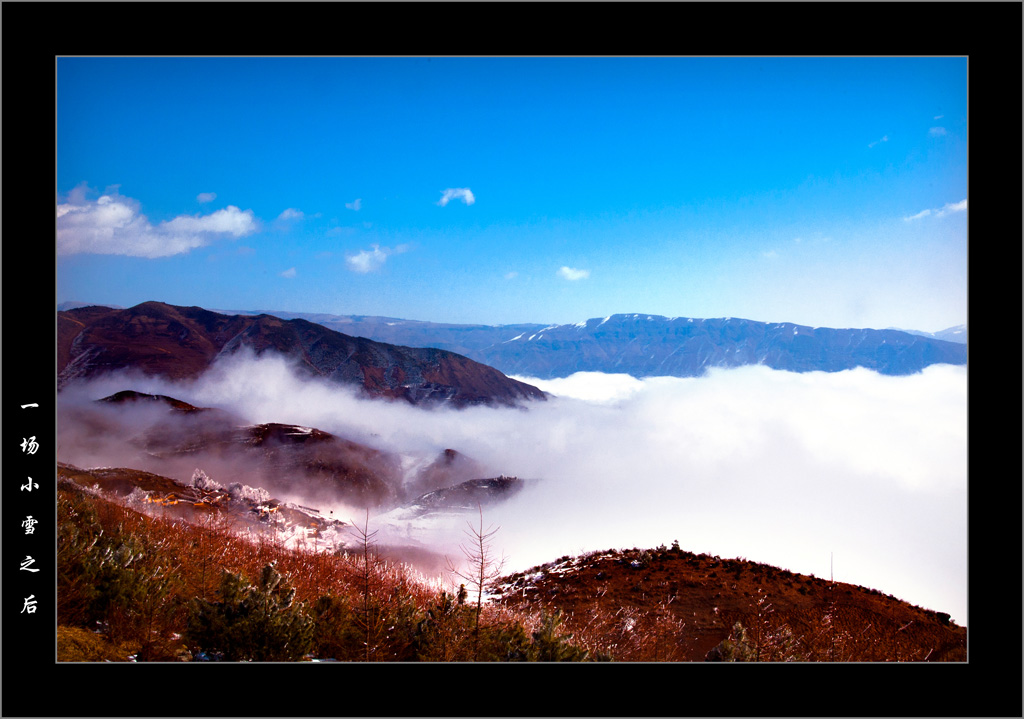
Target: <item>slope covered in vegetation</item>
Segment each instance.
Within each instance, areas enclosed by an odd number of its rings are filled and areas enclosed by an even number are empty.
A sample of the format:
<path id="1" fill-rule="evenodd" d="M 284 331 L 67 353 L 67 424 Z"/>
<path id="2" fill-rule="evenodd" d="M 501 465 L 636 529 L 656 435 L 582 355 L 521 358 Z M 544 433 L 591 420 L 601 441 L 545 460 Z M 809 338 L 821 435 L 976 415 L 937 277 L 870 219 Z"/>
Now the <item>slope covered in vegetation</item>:
<path id="1" fill-rule="evenodd" d="M 304 660 L 379 661 L 536 661 L 591 658 L 559 632 L 558 618 L 511 611 L 485 604 L 477 632 L 474 609 L 464 593 L 447 591 L 407 567 L 378 557 L 368 530 L 355 551 L 337 554 L 287 549 L 266 536 L 252 540 L 234 531 L 214 508 L 194 524 L 177 518 L 148 515 L 96 487 L 89 472 L 64 468 L 58 486 L 58 661 L 205 661 L 299 661 Z"/>
<path id="2" fill-rule="evenodd" d="M 61 465 L 58 474 L 58 661 L 69 661 L 391 661 L 494 662 L 507 661 L 966 661 L 966 631 L 943 614 L 913 606 L 876 590 L 802 575 L 743 560 L 688 553 L 677 546 L 596 552 L 560 560 L 487 583 L 492 600 L 477 604 L 480 595 L 470 579 L 458 588 L 421 575 L 407 565 L 386 559 L 374 542 L 373 526 L 349 527 L 352 540 L 342 552 L 307 551 L 275 541 L 273 534 L 240 531 L 216 505 L 197 502 L 188 520 L 100 487 L 131 470 L 82 470 Z M 158 479 L 146 474 L 147 487 Z"/>

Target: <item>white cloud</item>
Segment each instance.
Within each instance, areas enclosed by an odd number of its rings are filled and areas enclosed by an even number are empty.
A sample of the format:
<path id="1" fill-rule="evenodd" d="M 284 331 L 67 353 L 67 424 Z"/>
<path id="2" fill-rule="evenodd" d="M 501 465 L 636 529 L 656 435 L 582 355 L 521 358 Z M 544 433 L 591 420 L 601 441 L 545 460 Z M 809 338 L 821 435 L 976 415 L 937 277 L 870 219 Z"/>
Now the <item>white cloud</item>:
<path id="1" fill-rule="evenodd" d="M 286 278 L 290 279 L 296 277 L 297 273 L 296 269 L 297 268 L 293 267 L 280 273 L 280 276 Z"/>
<path id="2" fill-rule="evenodd" d="M 934 120 L 938 120 L 943 118 L 945 116 L 943 115 L 937 115 L 933 117 Z"/>
<path id="3" fill-rule="evenodd" d="M 86 200 L 84 188 L 78 188 L 69 195 L 68 200 L 57 207 L 57 254 L 87 253 L 121 255 L 154 258 L 186 253 L 195 248 L 205 246 L 224 236 L 239 238 L 257 230 L 257 222 L 251 210 L 243 211 L 233 205 L 206 215 L 184 215 L 153 225 L 140 210 L 141 204 L 132 198 L 121 196 L 115 192 L 102 195 L 95 200 Z"/>
<path id="4" fill-rule="evenodd" d="M 965 199 L 955 203 L 948 203 L 938 210 L 926 209 L 919 212 L 912 216 L 904 217 L 904 221 L 911 221 L 923 218 L 934 214 L 935 218 L 941 218 L 955 212 L 967 211 L 967 200 Z"/>
<path id="5" fill-rule="evenodd" d="M 627 374 L 617 374 L 594 372 L 578 372 L 568 377 L 543 380 L 521 376 L 512 376 L 512 378 L 535 386 L 558 397 L 582 400 L 599 404 L 612 404 L 624 401 L 644 390 L 644 381 Z"/>
<path id="6" fill-rule="evenodd" d="M 207 203 L 211 202 L 216 199 L 217 196 L 216 193 L 208 192 L 210 193 L 202 193 L 198 194 L 196 199 L 200 203 Z"/>
<path id="7" fill-rule="evenodd" d="M 350 270 L 360 273 L 368 273 L 378 269 L 382 266 L 390 255 L 403 253 L 409 250 L 409 245 L 405 244 L 392 248 L 382 248 L 374 243 L 369 250 L 361 250 L 356 253 L 347 255 L 346 262 Z"/>
<path id="8" fill-rule="evenodd" d="M 353 202 L 345 203 L 345 207 L 350 210 L 357 211 L 361 210 L 361 198 L 356 198 Z"/>
<path id="9" fill-rule="evenodd" d="M 948 133 L 944 127 L 931 127 L 929 130 L 929 135 L 933 137 L 937 137 L 946 135 Z"/>
<path id="10" fill-rule="evenodd" d="M 506 503 L 487 509 L 487 522 L 500 527 L 496 546 L 509 557 L 508 571 L 522 570 L 566 554 L 620 547 L 652 547 L 678 539 L 683 549 L 729 557 L 741 556 L 800 572 L 826 576 L 833 556 L 836 580 L 863 585 L 966 621 L 967 368 L 938 365 L 906 377 L 888 377 L 863 369 L 832 373 L 790 373 L 757 366 L 712 371 L 704 378 L 635 378 L 591 373 L 550 381 L 522 379 L 559 395 L 526 411 L 473 407 L 457 411 L 425 411 L 399 403 L 362 401 L 336 384 L 300 381 L 283 359 L 265 356 L 254 362 L 240 355 L 224 360 L 196 384 L 176 386 L 150 379 L 134 385 L 139 391 L 170 395 L 199 406 L 229 408 L 252 422 L 288 422 L 314 427 L 386 450 L 435 456 L 446 448 L 454 448 L 495 472 L 531 479 L 536 483 Z M 384 525 L 375 518 L 383 542 L 389 530 L 405 541 L 433 541 L 426 528 Z M 456 544 L 463 539 L 464 517 L 451 519 Z M 113 383 L 100 397 L 123 388 L 124 382 Z"/>
<path id="11" fill-rule="evenodd" d="M 942 217 L 950 213 L 966 211 L 967 209 L 967 200 L 965 199 L 956 203 L 948 203 L 940 210 L 936 214 L 937 217 Z"/>
<path id="12" fill-rule="evenodd" d="M 557 274 L 564 279 L 571 281 L 576 281 L 588 278 L 590 274 L 589 270 L 571 268 L 563 265 L 558 271 Z"/>
<path id="13" fill-rule="evenodd" d="M 159 224 L 159 229 L 175 234 L 184 234 L 188 233 L 199 234 L 207 233 L 220 234 L 229 234 L 235 237 L 239 237 L 251 233 L 255 227 L 251 210 L 243 212 L 233 205 L 224 209 L 218 210 L 208 215 L 178 216 L 169 221 Z"/>
<path id="14" fill-rule="evenodd" d="M 368 273 L 378 268 L 383 265 L 387 258 L 387 253 L 381 250 L 378 245 L 373 245 L 370 250 L 361 250 L 357 253 L 347 256 L 346 261 L 350 270 L 361 273 Z"/>
<path id="15" fill-rule="evenodd" d="M 475 198 L 472 192 L 469 188 L 449 188 L 441 192 L 442 196 L 437 204 L 443 207 L 447 205 L 452 200 L 458 199 L 463 201 L 467 205 L 471 205 L 475 203 Z"/>
<path id="16" fill-rule="evenodd" d="M 518 273 L 514 271 L 510 271 L 505 274 L 504 277 L 506 280 L 510 280 L 516 278 L 518 275 Z"/>
<path id="17" fill-rule="evenodd" d="M 295 208 L 287 208 L 276 218 L 280 221 L 302 220 L 304 216 L 303 212 Z"/>
<path id="18" fill-rule="evenodd" d="M 883 142 L 887 142 L 889 138 L 888 138 L 887 134 L 881 138 L 880 139 L 873 142 L 869 143 L 868 148 L 872 148 L 878 144 Z"/>

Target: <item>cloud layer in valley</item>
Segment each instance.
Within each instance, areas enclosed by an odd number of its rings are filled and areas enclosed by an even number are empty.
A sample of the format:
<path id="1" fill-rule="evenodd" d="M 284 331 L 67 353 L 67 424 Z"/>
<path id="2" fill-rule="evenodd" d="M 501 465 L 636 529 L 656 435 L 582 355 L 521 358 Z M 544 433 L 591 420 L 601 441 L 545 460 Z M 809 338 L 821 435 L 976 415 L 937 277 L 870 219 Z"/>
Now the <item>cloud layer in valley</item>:
<path id="1" fill-rule="evenodd" d="M 399 403 L 363 400 L 334 385 L 298 379 L 284 359 L 238 357 L 223 360 L 199 381 L 177 385 L 152 379 L 109 379 L 86 387 L 94 399 L 127 388 L 170 395 L 197 405 L 227 409 L 253 422 L 284 422 L 311 426 L 383 449 L 430 456 L 451 447 L 481 463 L 493 473 L 538 480 L 508 502 L 485 510 L 485 522 L 500 527 L 494 545 L 509 557 L 508 571 L 524 569 L 565 555 L 610 548 L 650 547 L 678 540 L 683 549 L 769 563 L 798 572 L 828 577 L 832 561 L 836 580 L 865 585 L 966 622 L 967 566 L 967 368 L 939 365 L 912 376 L 891 377 L 860 369 L 836 373 L 787 373 L 758 366 L 712 371 L 704 378 L 637 378 L 589 373 L 551 382 L 521 378 L 557 396 L 524 410 L 506 409 L 425 410 Z M 407 539 L 427 539 L 410 525 L 404 529 Z M 464 519 L 452 525 L 461 533 Z"/>

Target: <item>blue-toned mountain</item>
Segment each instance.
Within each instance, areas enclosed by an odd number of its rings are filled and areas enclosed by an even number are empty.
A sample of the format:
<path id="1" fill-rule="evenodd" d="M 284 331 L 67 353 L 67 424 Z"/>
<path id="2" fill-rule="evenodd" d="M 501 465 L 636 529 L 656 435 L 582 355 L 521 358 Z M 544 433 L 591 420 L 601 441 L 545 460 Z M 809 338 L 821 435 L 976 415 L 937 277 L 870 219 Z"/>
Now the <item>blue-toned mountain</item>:
<path id="1" fill-rule="evenodd" d="M 931 364 L 966 364 L 966 327 L 956 327 L 934 335 L 893 329 L 839 329 L 784 323 L 769 323 L 737 318 L 702 319 L 641 314 L 619 314 L 568 325 L 519 324 L 494 326 L 446 324 L 386 317 L 271 313 L 286 317 L 302 317 L 348 334 L 405 345 L 439 348 L 457 352 L 508 374 L 547 379 L 563 377 L 582 371 L 629 374 L 635 376 L 699 376 L 711 367 L 735 367 L 754 363 L 788 371 L 837 371 L 863 366 L 888 375 L 912 374 Z M 944 336 L 957 337 L 957 341 L 943 341 Z"/>
<path id="2" fill-rule="evenodd" d="M 912 374 L 931 364 L 966 364 L 967 344 L 948 342 L 895 330 L 839 329 L 783 323 L 767 323 L 737 318 L 702 319 L 638 314 L 619 314 L 570 325 L 549 326 L 515 336 L 473 353 L 474 358 L 510 374 L 541 378 L 563 377 L 582 371 L 630 374 L 635 377 L 658 376 L 692 377 L 701 375 L 709 368 L 757 364 L 794 372 L 821 371 L 834 372 L 862 366 L 887 375 Z"/>

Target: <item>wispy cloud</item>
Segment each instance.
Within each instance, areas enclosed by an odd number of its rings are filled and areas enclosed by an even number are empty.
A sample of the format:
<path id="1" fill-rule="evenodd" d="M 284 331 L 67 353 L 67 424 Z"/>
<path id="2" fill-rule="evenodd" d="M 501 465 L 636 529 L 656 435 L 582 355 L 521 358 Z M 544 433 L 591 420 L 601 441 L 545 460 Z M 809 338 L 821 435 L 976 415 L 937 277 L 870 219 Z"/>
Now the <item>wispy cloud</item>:
<path id="1" fill-rule="evenodd" d="M 563 266 L 558 270 L 557 274 L 564 279 L 571 281 L 576 281 L 588 278 L 590 275 L 590 270 L 572 268 L 567 266 Z"/>
<path id="2" fill-rule="evenodd" d="M 932 215 L 939 217 L 944 217 L 955 212 L 967 212 L 967 199 L 956 202 L 948 202 L 937 210 L 923 210 L 917 214 L 902 218 L 908 222 Z"/>
<path id="3" fill-rule="evenodd" d="M 946 128 L 939 126 L 935 127 L 931 127 L 928 134 L 932 137 L 938 137 L 943 136 L 947 134 Z"/>
<path id="4" fill-rule="evenodd" d="M 518 275 L 518 273 L 514 271 L 510 271 L 505 274 L 504 277 L 507 280 L 515 279 Z"/>
<path id="5" fill-rule="evenodd" d="M 226 236 L 237 238 L 256 232 L 258 224 L 251 209 L 243 211 L 232 205 L 209 214 L 183 215 L 154 225 L 140 210 L 142 204 L 137 200 L 119 195 L 116 191 L 104 194 L 94 200 L 86 199 L 86 188 L 82 186 L 71 192 L 67 201 L 57 205 L 57 252 L 63 255 L 85 253 L 119 255 L 153 258 L 182 254 Z"/>
<path id="6" fill-rule="evenodd" d="M 290 268 L 280 273 L 280 276 L 289 279 L 296 277 L 297 273 L 295 266 Z"/>
<path id="7" fill-rule="evenodd" d="M 930 209 L 923 210 L 911 216 L 904 217 L 904 221 L 912 221 L 933 215 L 937 218 L 941 218 L 953 213 L 966 211 L 967 207 L 967 200 L 965 199 L 955 203 L 947 203 L 941 208 L 936 210 Z"/>
<path id="8" fill-rule="evenodd" d="M 217 196 L 216 193 L 208 192 L 210 193 L 205 192 L 203 193 L 199 193 L 196 198 L 199 203 L 207 203 L 211 202 L 216 199 Z"/>
<path id="9" fill-rule="evenodd" d="M 287 208 L 276 218 L 280 221 L 290 221 L 303 219 L 304 215 L 302 211 L 295 208 Z"/>
<path id="10" fill-rule="evenodd" d="M 406 252 L 409 248 L 408 244 L 400 245 L 394 248 L 381 247 L 374 243 L 369 250 L 363 250 L 346 256 L 346 264 L 351 271 L 365 274 L 379 269 L 386 261 L 389 256 Z"/>
<path id="11" fill-rule="evenodd" d="M 948 203 L 940 210 L 936 214 L 937 217 L 942 217 L 955 212 L 962 212 L 967 210 L 967 200 L 965 199 L 956 203 Z"/>
<path id="12" fill-rule="evenodd" d="M 358 198 L 353 201 L 345 204 L 346 209 L 357 211 L 361 210 L 362 202 L 361 198 Z"/>
<path id="13" fill-rule="evenodd" d="M 829 555 L 834 549 L 840 580 L 875 588 L 929 608 L 950 612 L 959 623 L 966 617 L 967 368 L 938 364 L 914 375 L 891 378 L 865 369 L 795 374 L 756 366 L 710 371 L 704 378 L 635 378 L 591 373 L 550 381 L 520 378 L 558 396 L 523 411 L 480 407 L 426 412 L 406 404 L 366 401 L 331 383 L 301 381 L 283 357 L 236 354 L 223 358 L 214 372 L 187 387 L 149 378 L 135 385 L 140 391 L 177 397 L 194 405 L 223 407 L 243 417 L 261 417 L 318 428 L 351 439 L 367 438 L 376 448 L 432 456 L 451 446 L 497 473 L 537 479 L 535 484 L 507 502 L 488 508 L 489 520 L 501 527 L 501 550 L 513 559 L 508 571 L 524 570 L 563 554 L 619 547 L 654 546 L 677 537 L 687 550 L 729 557 L 740 556 L 819 576 L 829 571 Z M 443 553 L 430 529 L 403 520 L 389 528 L 380 521 L 381 536 L 413 537 Z M 105 396 L 125 386 L 122 380 L 89 391 L 90 397 Z M 455 549 L 463 536 L 464 516 L 450 519 Z M 185 472 L 207 466 L 190 457 Z"/>
<path id="14" fill-rule="evenodd" d="M 449 188 L 442 191 L 442 196 L 437 204 L 443 207 L 453 200 L 461 200 L 467 205 L 471 205 L 475 203 L 475 198 L 472 192 L 469 188 Z"/>
<path id="15" fill-rule="evenodd" d="M 879 143 L 888 142 L 888 136 L 886 135 L 881 138 L 868 144 L 868 148 L 872 148 L 879 144 Z"/>

